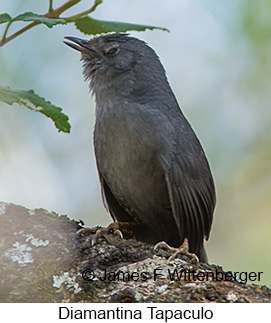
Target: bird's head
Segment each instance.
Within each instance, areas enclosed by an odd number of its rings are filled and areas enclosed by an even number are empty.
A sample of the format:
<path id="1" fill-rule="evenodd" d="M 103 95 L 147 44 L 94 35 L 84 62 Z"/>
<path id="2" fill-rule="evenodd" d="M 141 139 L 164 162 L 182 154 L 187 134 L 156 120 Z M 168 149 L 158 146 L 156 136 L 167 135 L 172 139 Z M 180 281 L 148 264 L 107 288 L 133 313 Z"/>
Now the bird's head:
<path id="1" fill-rule="evenodd" d="M 154 51 L 145 42 L 138 39 L 122 33 L 114 33 L 95 37 L 89 40 L 85 40 L 73 37 L 66 37 L 64 43 L 73 48 L 81 52 L 81 58 L 83 62 L 83 72 L 85 79 L 91 81 L 90 86 L 92 91 L 96 92 L 96 88 L 105 85 L 114 84 L 112 85 L 122 87 L 125 85 L 133 89 L 147 85 L 148 87 L 155 82 L 157 74 L 164 75 L 165 73 L 158 57 Z"/>

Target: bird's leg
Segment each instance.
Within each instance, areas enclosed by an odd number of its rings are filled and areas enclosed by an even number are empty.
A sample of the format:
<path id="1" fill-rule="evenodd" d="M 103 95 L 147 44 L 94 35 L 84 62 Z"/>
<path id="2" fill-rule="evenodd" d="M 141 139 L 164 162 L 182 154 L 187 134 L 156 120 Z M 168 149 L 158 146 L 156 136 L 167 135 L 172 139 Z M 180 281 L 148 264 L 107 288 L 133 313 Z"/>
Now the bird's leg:
<path id="1" fill-rule="evenodd" d="M 159 242 L 154 246 L 154 250 L 158 249 L 159 248 L 164 248 L 172 252 L 173 253 L 168 260 L 168 262 L 170 262 L 174 260 L 178 254 L 184 255 L 193 260 L 195 259 L 198 263 L 199 261 L 199 259 L 197 255 L 189 252 L 189 245 L 188 240 L 189 239 L 185 238 L 182 244 L 179 248 L 170 247 L 165 241 Z"/>

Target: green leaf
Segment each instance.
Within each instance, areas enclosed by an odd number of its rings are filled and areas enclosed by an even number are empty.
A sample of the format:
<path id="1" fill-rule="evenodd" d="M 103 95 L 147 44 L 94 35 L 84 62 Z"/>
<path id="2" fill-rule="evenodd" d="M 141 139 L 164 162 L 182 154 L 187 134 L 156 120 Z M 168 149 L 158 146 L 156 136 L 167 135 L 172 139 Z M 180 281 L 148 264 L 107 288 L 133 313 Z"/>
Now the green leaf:
<path id="1" fill-rule="evenodd" d="M 42 15 L 35 14 L 31 12 L 26 12 L 24 13 L 19 15 L 12 19 L 14 21 L 35 21 L 44 24 L 48 27 L 51 28 L 55 25 L 60 24 L 66 24 L 66 23 L 65 19 L 57 18 L 59 19 L 49 18 Z"/>
<path id="2" fill-rule="evenodd" d="M 54 105 L 48 101 L 36 94 L 35 94 L 33 90 L 26 91 L 22 90 L 13 90 L 7 87 L 0 86 L 0 101 L 4 102 L 7 104 L 12 105 L 13 103 L 17 103 L 26 107 L 33 111 L 39 112 L 52 119 L 57 129 L 64 132 L 69 133 L 71 127 L 68 121 L 69 117 L 61 112 L 62 110 L 61 108 Z"/>
<path id="3" fill-rule="evenodd" d="M 143 31 L 147 29 L 153 30 L 154 29 L 158 29 L 166 31 L 170 31 L 169 30 L 165 28 L 147 25 L 132 24 L 128 23 L 97 20 L 87 16 L 84 17 L 78 18 L 74 20 L 76 26 L 79 30 L 85 34 L 92 35 L 111 32 L 125 32 L 129 30 L 139 31 Z"/>
<path id="4" fill-rule="evenodd" d="M 12 18 L 6 13 L 2 13 L 4 14 L 0 14 L 0 24 L 5 23 L 11 20 Z"/>

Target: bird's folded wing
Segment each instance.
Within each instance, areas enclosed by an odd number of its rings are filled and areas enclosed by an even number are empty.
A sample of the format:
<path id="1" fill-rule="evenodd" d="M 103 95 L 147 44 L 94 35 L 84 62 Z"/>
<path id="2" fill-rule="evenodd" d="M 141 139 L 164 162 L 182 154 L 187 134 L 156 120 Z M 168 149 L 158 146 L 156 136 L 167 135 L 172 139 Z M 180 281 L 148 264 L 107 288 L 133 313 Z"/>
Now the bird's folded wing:
<path id="1" fill-rule="evenodd" d="M 203 152 L 195 157 L 192 155 L 186 154 L 182 156 L 181 154 L 175 154 L 170 165 L 164 165 L 165 175 L 172 209 L 174 218 L 178 227 L 181 239 L 188 238 L 191 252 L 196 252 L 201 250 L 204 236 L 208 239 L 211 227 L 213 217 L 213 213 L 215 205 L 215 189 L 211 173 L 206 159 Z"/>

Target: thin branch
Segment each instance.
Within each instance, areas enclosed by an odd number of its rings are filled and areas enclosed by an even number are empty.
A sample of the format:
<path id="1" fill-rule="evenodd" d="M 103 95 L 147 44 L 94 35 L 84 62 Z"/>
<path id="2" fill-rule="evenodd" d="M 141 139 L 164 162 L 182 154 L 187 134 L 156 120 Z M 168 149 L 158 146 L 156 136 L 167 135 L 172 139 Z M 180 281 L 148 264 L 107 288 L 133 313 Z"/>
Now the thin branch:
<path id="1" fill-rule="evenodd" d="M 68 1 L 56 9 L 50 12 L 48 12 L 45 16 L 49 18 L 59 18 L 60 14 L 67 10 L 71 7 L 75 5 L 76 4 L 82 0 L 70 0 Z"/>
<path id="2" fill-rule="evenodd" d="M 32 22 L 26 26 L 14 33 L 8 37 L 6 37 L 8 29 L 13 21 L 12 19 L 7 25 L 2 38 L 0 42 L 0 47 L 12 40 L 26 31 L 34 27 L 35 26 L 40 24 L 40 22 Z M 52 18 L 59 18 L 59 15 L 70 8 L 82 0 L 69 0 L 62 5 L 54 10 L 50 11 L 44 15 L 45 17 Z M 50 6 L 52 1 L 53 0 L 50 0 Z M 95 4 L 93 7 L 95 6 L 95 8 L 96 8 Z"/>
<path id="3" fill-rule="evenodd" d="M 68 22 L 72 22 L 75 19 L 79 18 L 83 16 L 85 16 L 94 11 L 96 8 L 100 3 L 96 3 L 95 1 L 95 3 L 91 8 L 87 10 L 82 12 L 79 14 L 72 16 L 64 18 L 62 19 L 64 19 Z"/>
<path id="4" fill-rule="evenodd" d="M 7 38 L 3 38 L 0 42 L 0 47 L 3 46 L 3 45 L 17 37 L 26 31 L 39 24 L 41 23 L 39 22 L 35 22 L 37 21 L 33 22 L 29 24 L 23 28 L 14 33 L 8 37 Z"/>

